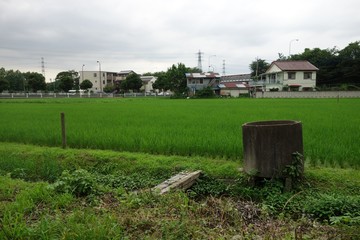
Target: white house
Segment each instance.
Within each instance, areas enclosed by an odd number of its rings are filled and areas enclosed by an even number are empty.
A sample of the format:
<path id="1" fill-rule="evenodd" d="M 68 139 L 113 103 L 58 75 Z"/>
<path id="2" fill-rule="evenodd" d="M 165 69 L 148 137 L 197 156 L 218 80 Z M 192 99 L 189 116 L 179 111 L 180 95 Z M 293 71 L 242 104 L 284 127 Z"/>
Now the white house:
<path id="1" fill-rule="evenodd" d="M 156 77 L 152 76 L 140 76 L 141 79 L 143 83 L 143 85 L 140 90 L 145 92 L 146 93 L 154 92 L 152 91 L 154 90 L 152 86 L 153 84 L 157 79 Z"/>
<path id="2" fill-rule="evenodd" d="M 267 92 L 274 89 L 282 90 L 284 86 L 287 87 L 291 90 L 300 90 L 304 91 L 313 90 L 316 85 L 316 74 L 319 69 L 309 62 L 307 61 L 273 61 L 270 66 L 265 73 L 261 75 L 261 80 L 262 78 Z"/>

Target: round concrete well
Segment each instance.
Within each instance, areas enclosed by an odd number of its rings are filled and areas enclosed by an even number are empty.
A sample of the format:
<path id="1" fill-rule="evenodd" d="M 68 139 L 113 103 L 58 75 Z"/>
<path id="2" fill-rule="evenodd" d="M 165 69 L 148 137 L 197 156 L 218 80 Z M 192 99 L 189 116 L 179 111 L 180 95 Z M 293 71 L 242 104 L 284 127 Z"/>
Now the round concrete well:
<path id="1" fill-rule="evenodd" d="M 263 121 L 246 123 L 242 125 L 243 137 L 244 170 L 244 171 L 254 176 L 266 178 L 273 178 L 283 177 L 283 172 L 286 166 L 293 164 L 293 153 L 299 152 L 298 153 L 303 154 L 302 125 L 300 121 L 284 120 L 278 120 L 274 121 Z"/>

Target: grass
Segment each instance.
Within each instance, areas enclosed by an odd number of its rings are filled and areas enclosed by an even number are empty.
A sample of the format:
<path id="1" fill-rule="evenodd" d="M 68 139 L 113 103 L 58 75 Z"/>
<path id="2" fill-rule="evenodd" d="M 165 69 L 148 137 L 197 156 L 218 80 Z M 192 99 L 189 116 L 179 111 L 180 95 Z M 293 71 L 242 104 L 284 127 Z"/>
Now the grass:
<path id="1" fill-rule="evenodd" d="M 230 239 L 234 237 L 249 239 L 260 237 L 270 239 L 294 239 L 296 230 L 305 239 L 327 239 L 331 238 L 354 239 L 360 236 L 356 216 L 360 216 L 360 174 L 358 170 L 325 168 L 306 166 L 304 184 L 290 192 L 284 193 L 279 182 L 265 182 L 262 188 L 247 186 L 247 177 L 238 171 L 241 163 L 237 161 L 200 157 L 170 156 L 102 150 L 66 149 L 9 143 L 5 143 L 0 146 L 0 211 L 0 239 L 203 239 Z M 173 192 L 164 196 L 159 196 L 147 190 L 178 171 L 200 169 L 205 173 L 194 186 L 186 192 Z M 341 223 L 343 214 L 350 214 L 351 225 Z M 329 215 L 340 219 L 338 224 L 329 225 Z M 71 188 L 59 188 L 63 184 Z M 19 167 L 24 171 L 19 174 Z"/>
<path id="2" fill-rule="evenodd" d="M 66 117 L 67 137 L 68 147 L 76 148 L 106 149 L 120 151 L 141 152 L 153 154 L 192 156 L 199 156 L 237 160 L 242 159 L 242 132 L 241 125 L 247 122 L 263 120 L 276 120 L 285 119 L 302 121 L 303 125 L 304 151 L 307 161 L 313 165 L 349 167 L 359 168 L 360 164 L 360 150 L 357 145 L 360 134 L 358 120 L 360 116 L 360 112 L 355 110 L 360 108 L 360 101 L 356 99 L 342 99 L 338 101 L 334 99 L 222 99 L 200 100 L 138 99 L 39 99 L 35 100 L 0 100 L 0 142 L 13 142 L 51 146 L 61 146 L 60 112 L 65 112 Z"/>
<path id="3" fill-rule="evenodd" d="M 40 99 L 36 100 L 0 100 L 0 239 L 258 239 L 360 239 L 360 193 L 359 150 L 357 143 L 359 137 L 358 110 L 360 103 L 359 99 L 342 99 L 338 102 L 330 99 L 224 99 L 202 100 L 132 99 Z M 263 180 L 260 186 L 251 187 L 248 183 L 249 177 L 240 172 L 242 154 L 241 125 L 246 122 L 271 119 L 290 119 L 302 121 L 305 153 L 305 180 L 290 192 L 285 192 L 283 182 Z M 164 196 L 159 196 L 148 189 L 182 170 L 202 170 L 203 175 L 187 192 L 173 192 Z M 60 149 L 60 112 L 66 112 L 69 149 Z"/>

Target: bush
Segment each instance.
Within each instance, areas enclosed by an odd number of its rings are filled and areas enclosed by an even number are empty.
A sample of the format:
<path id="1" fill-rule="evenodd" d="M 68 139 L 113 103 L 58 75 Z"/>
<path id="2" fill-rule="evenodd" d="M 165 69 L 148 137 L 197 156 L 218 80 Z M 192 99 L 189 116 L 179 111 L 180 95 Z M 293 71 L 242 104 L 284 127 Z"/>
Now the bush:
<path id="1" fill-rule="evenodd" d="M 212 88 L 211 87 L 207 87 L 201 90 L 198 90 L 196 93 L 196 97 L 201 98 L 214 98 L 216 96 Z"/>
<path id="2" fill-rule="evenodd" d="M 360 197 L 348 196 L 332 194 L 317 194 L 308 198 L 304 209 L 306 214 L 310 214 L 314 219 L 324 220 L 329 221 L 332 217 L 341 216 L 360 217 Z"/>
<path id="3" fill-rule="evenodd" d="M 71 173 L 67 170 L 63 171 L 62 175 L 60 177 L 54 184 L 50 185 L 56 192 L 63 193 L 70 193 L 78 197 L 83 197 L 99 193 L 99 188 L 93 175 L 85 170 L 79 169 Z"/>

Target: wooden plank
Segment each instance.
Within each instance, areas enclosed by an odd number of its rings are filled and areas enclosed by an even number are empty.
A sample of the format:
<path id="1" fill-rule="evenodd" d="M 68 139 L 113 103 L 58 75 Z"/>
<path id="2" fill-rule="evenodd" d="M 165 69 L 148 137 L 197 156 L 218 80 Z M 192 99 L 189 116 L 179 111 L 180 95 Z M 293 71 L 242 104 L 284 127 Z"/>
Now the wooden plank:
<path id="1" fill-rule="evenodd" d="M 194 183 L 199 176 L 200 176 L 201 172 L 199 169 L 198 171 L 192 172 L 182 172 L 174 176 L 160 184 L 153 188 L 154 191 L 159 192 L 159 194 L 164 194 L 174 189 L 182 189 L 184 190 L 190 188 Z"/>

